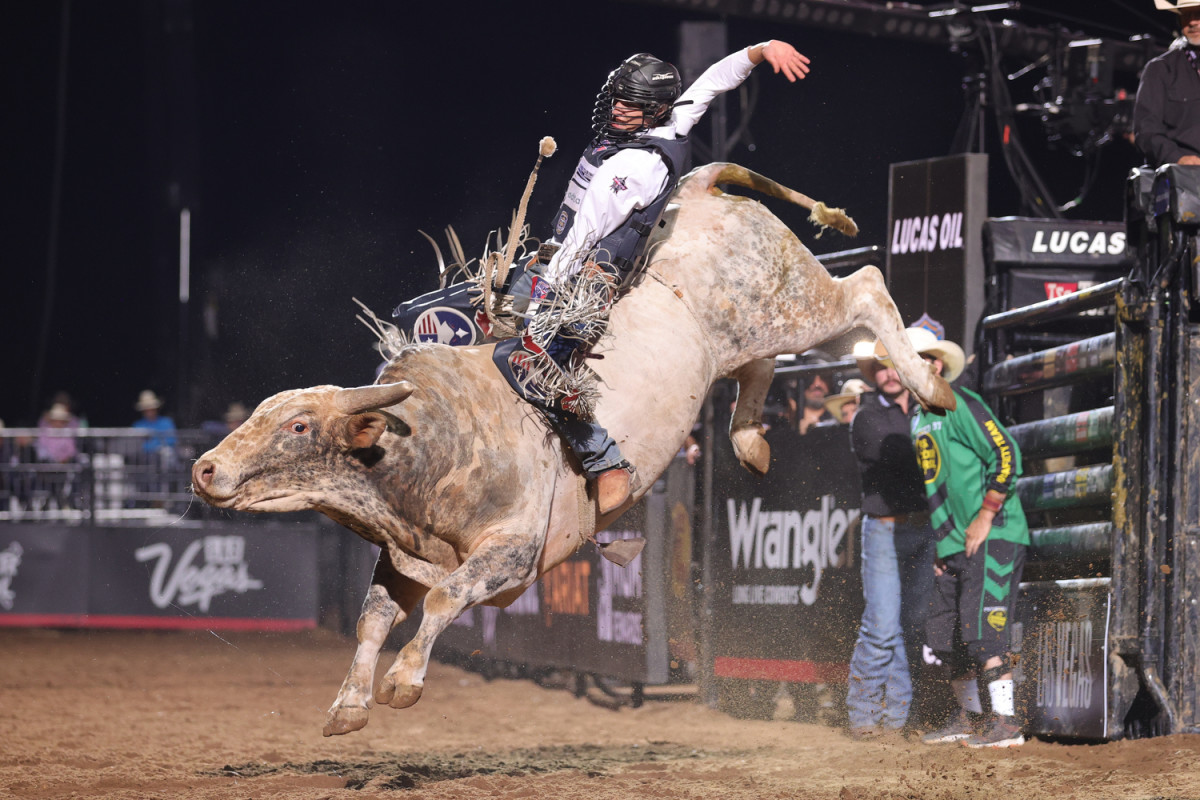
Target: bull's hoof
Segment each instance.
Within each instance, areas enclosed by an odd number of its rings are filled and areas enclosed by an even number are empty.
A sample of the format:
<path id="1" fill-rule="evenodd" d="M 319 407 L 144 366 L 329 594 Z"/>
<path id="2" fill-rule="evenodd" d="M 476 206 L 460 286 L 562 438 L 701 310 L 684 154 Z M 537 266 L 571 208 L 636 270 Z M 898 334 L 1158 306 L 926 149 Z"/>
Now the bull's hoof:
<path id="1" fill-rule="evenodd" d="M 924 407 L 937 413 L 956 410 L 957 400 L 951 386 L 943 378 L 935 375 L 931 395 L 927 403 L 922 403 Z"/>
<path id="2" fill-rule="evenodd" d="M 758 475 L 765 475 L 768 471 L 770 460 L 770 448 L 765 440 L 759 427 L 754 427 L 732 431 L 730 437 L 739 461 L 746 469 Z"/>
<path id="3" fill-rule="evenodd" d="M 368 709 L 360 706 L 344 706 L 340 707 L 334 706 L 328 713 L 326 722 L 323 728 L 323 736 L 327 737 L 349 733 L 364 728 L 368 721 Z"/>
<path id="4" fill-rule="evenodd" d="M 377 704 L 389 706 L 396 709 L 403 709 L 414 705 L 420 698 L 423 690 L 422 686 L 392 684 L 385 679 L 378 689 L 375 698 Z"/>

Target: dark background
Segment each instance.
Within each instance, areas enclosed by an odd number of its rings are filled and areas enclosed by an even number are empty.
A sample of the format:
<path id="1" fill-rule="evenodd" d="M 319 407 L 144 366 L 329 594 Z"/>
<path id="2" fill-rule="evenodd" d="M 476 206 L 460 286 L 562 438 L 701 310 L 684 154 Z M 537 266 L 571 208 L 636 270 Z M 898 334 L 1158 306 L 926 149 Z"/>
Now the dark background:
<path id="1" fill-rule="evenodd" d="M 863 230 L 856 242 L 828 236 L 817 242 L 799 213 L 775 208 L 816 253 L 886 242 L 888 164 L 948 154 L 963 110 L 964 55 L 948 48 L 705 11 L 723 0 L 659 2 L 316 2 L 312 0 L 107 0 L 102 3 L 25 0 L 11 4 L 0 37 L 2 95 L 0 336 L 3 342 L 0 418 L 10 425 L 33 424 L 56 390 L 67 390 L 93 426 L 127 425 L 139 389 L 155 389 L 182 426 L 218 416 L 233 399 L 252 405 L 275 391 L 324 383 L 369 384 L 377 361 L 372 335 L 355 320 L 354 296 L 385 317 L 399 301 L 437 286 L 432 250 L 419 234 L 454 224 L 470 257 L 480 255 L 488 231 L 509 224 L 542 135 L 555 135 L 561 151 L 544 165 L 528 216 L 535 236 L 544 235 L 569 173 L 588 138 L 592 102 L 608 71 L 633 51 L 678 60 L 680 20 L 726 20 L 730 50 L 771 38 L 787 39 L 813 60 L 810 78 L 793 86 L 761 66 L 755 74 L 760 96 L 747 136 L 729 157 L 815 198 L 848 208 Z M 1118 38 L 1150 33 L 1155 52 L 1171 39 L 1172 14 L 1154 11 L 1151 0 L 1043 0 L 994 17 Z M 1082 219 L 1122 219 L 1124 174 L 1142 159 L 1119 138 L 1101 150 L 1095 189 L 1069 216 Z M 1019 129 L 1032 158 L 1059 202 L 1072 197 L 1082 181 L 1083 163 L 1050 144 L 1035 119 Z M 990 214 L 1023 213 L 990 131 Z M 179 208 L 192 213 L 191 296 L 184 315 L 178 294 Z M 1036 72 L 1009 87 L 1015 102 L 1026 102 Z M 749 0 L 721 7 L 760 10 L 775 0 Z M 1133 92 L 1136 73 L 1117 80 Z"/>

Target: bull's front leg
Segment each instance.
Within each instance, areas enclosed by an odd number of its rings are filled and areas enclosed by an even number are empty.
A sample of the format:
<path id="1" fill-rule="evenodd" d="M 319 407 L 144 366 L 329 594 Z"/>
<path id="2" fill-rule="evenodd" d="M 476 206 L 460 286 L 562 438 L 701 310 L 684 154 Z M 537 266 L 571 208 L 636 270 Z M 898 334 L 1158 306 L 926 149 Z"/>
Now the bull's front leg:
<path id="1" fill-rule="evenodd" d="M 770 449 L 763 435 L 762 415 L 766 397 L 774 375 L 774 360 L 770 358 L 753 360 L 732 374 L 738 383 L 738 394 L 730 425 L 730 438 L 739 461 L 745 468 L 759 475 L 765 474 L 769 468 Z"/>
<path id="2" fill-rule="evenodd" d="M 536 574 L 536 564 L 544 537 L 544 530 L 536 534 L 529 533 L 519 534 L 497 533 L 486 538 L 459 568 L 429 590 L 425 597 L 422 622 L 416 635 L 401 651 L 381 682 L 375 696 L 376 703 L 397 708 L 406 708 L 417 702 L 421 695 L 433 643 L 446 627 L 466 609 L 503 593 L 530 584 Z"/>
<path id="3" fill-rule="evenodd" d="M 338 735 L 361 729 L 367 724 L 371 694 L 378 655 L 390 631 L 404 621 L 426 591 L 425 587 L 398 573 L 384 550 L 380 553 L 357 625 L 358 646 L 351 667 L 327 716 L 323 731 L 324 736 Z"/>

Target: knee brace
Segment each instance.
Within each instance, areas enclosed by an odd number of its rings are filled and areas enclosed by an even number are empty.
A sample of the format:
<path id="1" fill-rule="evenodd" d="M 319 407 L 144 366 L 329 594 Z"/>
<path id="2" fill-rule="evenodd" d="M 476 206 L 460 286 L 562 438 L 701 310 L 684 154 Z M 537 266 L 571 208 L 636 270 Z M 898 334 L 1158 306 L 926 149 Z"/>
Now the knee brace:
<path id="1" fill-rule="evenodd" d="M 1000 657 L 1006 666 L 1008 662 L 1008 655 L 1006 645 L 996 640 L 989 641 L 981 639 L 971 642 L 967 647 L 971 659 L 981 668 L 990 658 Z"/>
<path id="2" fill-rule="evenodd" d="M 989 685 L 993 682 L 1001 679 L 1001 676 L 1011 671 L 1008 656 L 1001 656 L 1001 664 L 996 667 L 985 669 L 981 669 L 979 676 L 981 682 L 985 685 Z"/>

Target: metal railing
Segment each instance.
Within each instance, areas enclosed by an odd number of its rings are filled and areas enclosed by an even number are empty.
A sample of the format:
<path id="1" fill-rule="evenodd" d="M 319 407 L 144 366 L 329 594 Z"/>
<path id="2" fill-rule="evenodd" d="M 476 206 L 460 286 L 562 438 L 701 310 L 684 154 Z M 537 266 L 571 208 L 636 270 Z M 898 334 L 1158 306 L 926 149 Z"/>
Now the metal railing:
<path id="1" fill-rule="evenodd" d="M 180 430 L 168 435 L 141 429 L 123 428 L 56 429 L 12 428 L 0 429 L 0 522 L 47 522 L 75 524 L 157 524 L 175 518 L 197 504 L 192 495 L 190 468 L 197 457 L 215 445 L 222 437 L 199 430 Z"/>

